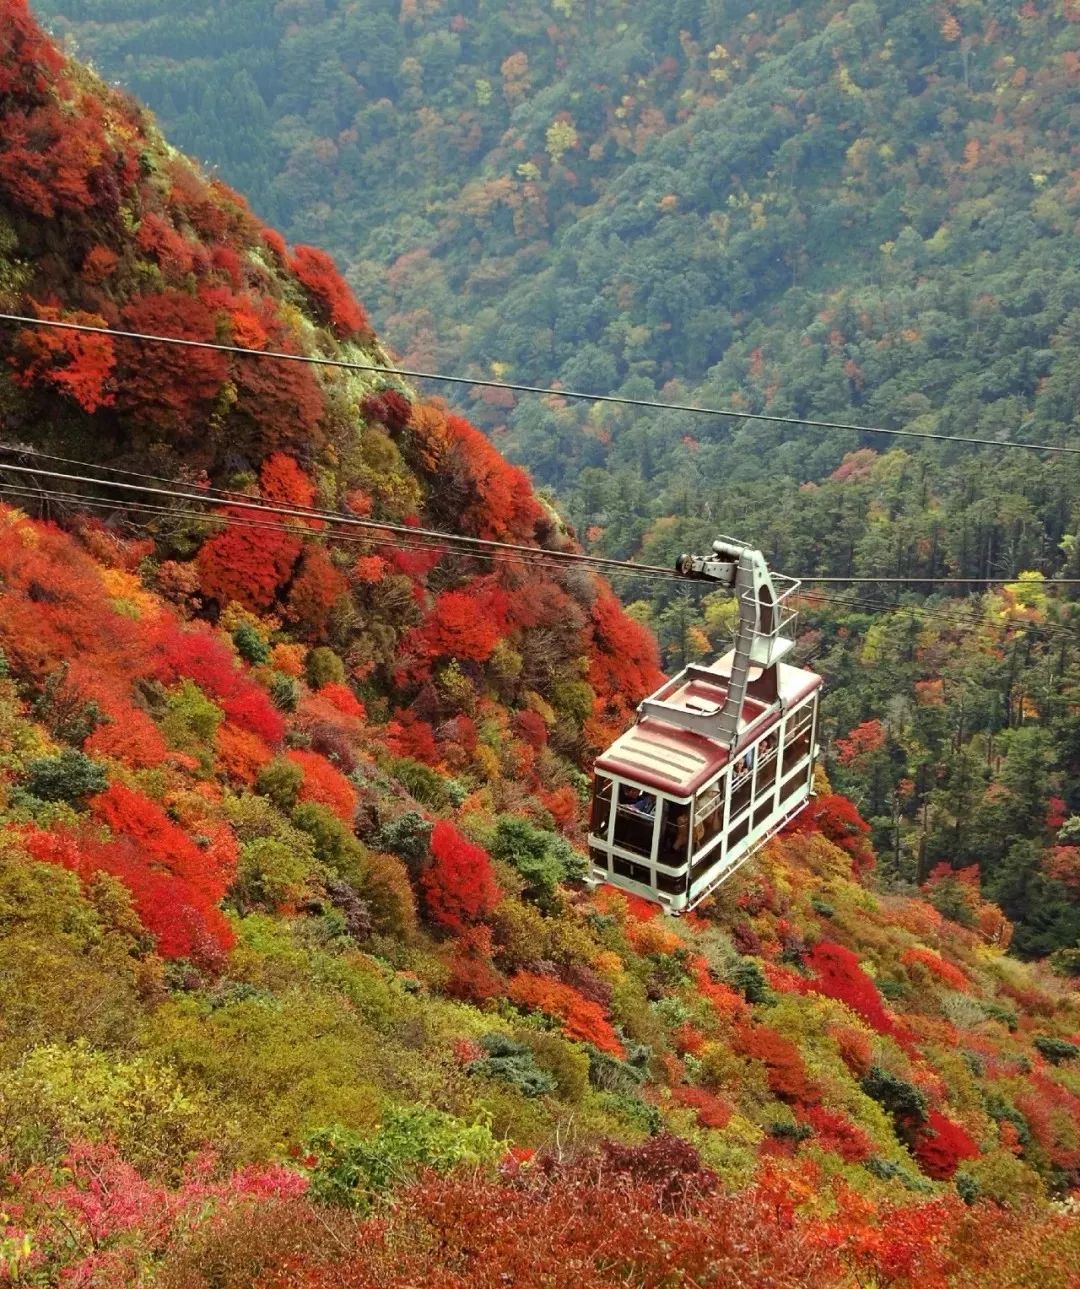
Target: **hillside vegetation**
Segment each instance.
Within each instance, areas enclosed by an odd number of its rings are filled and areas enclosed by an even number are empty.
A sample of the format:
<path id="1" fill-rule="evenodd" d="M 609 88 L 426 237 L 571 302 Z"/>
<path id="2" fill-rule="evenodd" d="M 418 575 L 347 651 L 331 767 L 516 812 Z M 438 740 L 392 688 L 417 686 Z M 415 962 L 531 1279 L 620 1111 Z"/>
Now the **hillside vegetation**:
<path id="1" fill-rule="evenodd" d="M 1080 1181 L 1080 1007 L 1065 975 L 1007 956 L 1013 928 L 969 867 L 928 869 L 921 889 L 898 895 L 878 878 L 868 824 L 823 775 L 813 807 L 707 907 L 675 924 L 639 901 L 581 886 L 582 797 L 589 760 L 658 678 L 653 640 L 594 575 L 479 559 L 255 514 L 256 499 L 566 549 L 571 540 L 526 481 L 467 421 L 381 378 L 25 328 L 0 331 L 3 462 L 36 466 L 36 478 L 1 470 L 0 527 L 0 1277 L 18 1284 L 213 1286 L 586 1286 L 733 1281 L 749 1286 L 1065 1284 L 1080 1255 L 1080 1230 L 1069 1195 Z M 19 0 L 0 0 L 0 306 L 15 311 L 293 351 L 381 360 L 367 317 L 323 252 L 284 241 L 165 142 L 138 106 L 56 51 Z M 233 491 L 211 509 L 159 497 L 163 515 L 95 505 L 101 487 L 50 484 L 37 452 Z M 838 759 L 849 768 L 882 749 L 866 734 Z"/>
<path id="2" fill-rule="evenodd" d="M 453 372 L 930 433 L 1076 445 L 1080 374 L 1075 141 L 1080 12 L 1073 0 L 1002 4 L 657 2 L 431 3 L 170 5 L 168 17 L 144 0 L 43 0 L 37 7 L 108 72 L 145 97 L 189 149 L 217 164 L 292 232 L 331 248 L 394 346 L 410 362 Z M 759 543 L 780 571 L 843 577 L 1016 577 L 1030 571 L 1080 578 L 1080 478 L 1074 457 L 965 448 L 752 422 L 476 392 L 476 422 L 547 486 L 591 549 L 663 563 L 726 532 Z M 857 606 L 807 603 L 826 686 L 826 744 L 869 724 L 879 753 L 832 764 L 869 819 L 894 877 L 917 884 L 936 862 L 973 863 L 1018 925 L 1016 948 L 1029 955 L 1079 943 L 1074 851 L 1061 863 L 1060 821 L 1080 814 L 1074 593 L 1006 592 L 967 603 L 881 585 Z M 727 647 L 730 611 L 656 583 L 619 584 L 673 666 Z M 1033 785 L 1027 805 L 1001 811 L 1020 781 Z"/>

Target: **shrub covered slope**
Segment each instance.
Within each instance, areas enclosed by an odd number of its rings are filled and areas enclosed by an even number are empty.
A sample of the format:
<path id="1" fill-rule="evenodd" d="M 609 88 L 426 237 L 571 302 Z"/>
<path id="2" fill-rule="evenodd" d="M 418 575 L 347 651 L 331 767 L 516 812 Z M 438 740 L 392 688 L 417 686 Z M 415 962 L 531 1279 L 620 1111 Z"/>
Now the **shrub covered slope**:
<path id="1" fill-rule="evenodd" d="M 246 527 L 245 495 L 558 547 L 568 541 L 551 514 L 469 423 L 384 381 L 126 346 L 25 329 L 4 333 L 0 409 L 6 443 L 236 490 L 218 517 L 95 513 L 89 501 L 7 497 L 0 518 L 0 1275 L 19 1283 L 317 1286 L 668 1284 L 736 1278 L 745 1285 L 986 1284 L 988 1259 L 999 1284 L 1063 1284 L 1078 1260 L 1078 1228 L 1067 1197 L 1080 1176 L 1080 1009 L 1061 977 L 1006 956 L 1011 927 L 970 873 L 933 872 L 920 895 L 896 896 L 877 884 L 866 824 L 823 778 L 813 809 L 702 913 L 671 924 L 637 901 L 580 887 L 581 794 L 590 750 L 623 723 L 657 674 L 652 642 L 597 579 L 332 536 L 317 522 Z M 167 147 L 135 106 L 56 53 L 17 0 L 0 4 L 0 295 L 10 308 L 325 354 L 380 355 L 360 307 L 320 252 L 287 247 L 232 194 Z"/>

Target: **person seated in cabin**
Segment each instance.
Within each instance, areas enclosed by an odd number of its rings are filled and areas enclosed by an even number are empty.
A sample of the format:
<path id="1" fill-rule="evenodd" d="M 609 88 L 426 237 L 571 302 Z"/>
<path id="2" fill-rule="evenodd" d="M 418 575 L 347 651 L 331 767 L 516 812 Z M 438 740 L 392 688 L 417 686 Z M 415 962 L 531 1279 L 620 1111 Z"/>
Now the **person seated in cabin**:
<path id="1" fill-rule="evenodd" d="M 632 785 L 624 785 L 620 794 L 620 803 L 635 813 L 652 818 L 655 814 L 656 800 L 654 795 Z"/>

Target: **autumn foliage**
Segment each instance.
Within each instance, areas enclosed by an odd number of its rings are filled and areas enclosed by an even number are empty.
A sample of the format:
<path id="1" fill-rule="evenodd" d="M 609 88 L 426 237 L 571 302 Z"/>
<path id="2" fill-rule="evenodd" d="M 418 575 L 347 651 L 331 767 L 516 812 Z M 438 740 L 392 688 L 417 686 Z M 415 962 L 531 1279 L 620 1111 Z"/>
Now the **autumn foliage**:
<path id="1" fill-rule="evenodd" d="M 25 327 L 1 335 L 0 398 L 14 441 L 183 482 L 183 504 L 84 517 L 66 501 L 49 523 L 0 506 L 0 1274 L 24 1283 L 301 1286 L 569 1284 L 970 1285 L 996 1257 L 1003 1283 L 1067 1284 L 1077 1261 L 1076 1223 L 1061 1200 L 1080 1183 L 1080 1021 L 1068 954 L 1051 965 L 1005 957 L 1010 927 L 966 854 L 932 870 L 921 892 L 874 877 L 870 826 L 843 791 L 827 791 L 695 913 L 675 922 L 648 901 L 582 885 L 586 749 L 620 731 L 659 678 L 656 644 L 595 574 L 415 543 L 353 521 L 458 531 L 550 551 L 573 550 L 572 536 L 484 435 L 446 407 L 334 371 L 195 349 L 176 351 Z M 59 56 L 18 0 L 0 0 L 0 283 L 23 311 L 299 354 L 377 356 L 366 319 L 326 256 L 264 230 L 241 199 L 162 146 L 135 106 Z M 1068 790 L 1029 809 L 1050 844 L 1028 877 L 1070 888 L 1074 863 Z M 835 743 L 837 785 L 882 767 L 907 737 L 873 719 Z M 928 688 L 912 720 L 936 721 L 951 699 Z M 862 457 L 840 469 L 845 488 L 878 468 Z M 747 378 L 767 380 L 771 357 L 761 349 Z M 1016 594 L 1000 611 L 1033 621 Z M 1014 809 L 1022 783 L 987 808 Z M 509 59 L 512 85 L 530 70 Z"/>
<path id="2" fill-rule="evenodd" d="M 499 895 L 488 853 L 467 840 L 449 821 L 439 820 L 431 834 L 431 863 L 424 871 L 421 879 L 428 915 L 435 924 L 450 930 L 461 931 L 466 925 L 487 917 L 495 909 Z"/>
<path id="3" fill-rule="evenodd" d="M 558 981 L 528 973 L 518 973 L 509 984 L 509 996 L 518 1005 L 541 1012 L 559 1021 L 568 1037 L 589 1043 L 601 1050 L 617 1057 L 625 1057 L 625 1050 L 599 1004 L 586 999 L 574 988 Z"/>

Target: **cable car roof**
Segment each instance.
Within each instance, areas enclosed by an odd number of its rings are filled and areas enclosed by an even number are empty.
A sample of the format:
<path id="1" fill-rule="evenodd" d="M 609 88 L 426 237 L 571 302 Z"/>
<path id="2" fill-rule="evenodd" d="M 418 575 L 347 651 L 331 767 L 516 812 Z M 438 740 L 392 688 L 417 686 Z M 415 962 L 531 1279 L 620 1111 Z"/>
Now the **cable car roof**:
<path id="1" fill-rule="evenodd" d="M 595 762 L 596 771 L 640 783 L 655 790 L 682 797 L 692 796 L 723 768 L 730 758 L 727 745 L 702 733 L 678 727 L 650 714 L 626 731 Z M 696 677 L 678 676 L 657 691 L 666 705 L 694 712 L 723 703 L 726 696 L 726 677 L 718 673 L 715 684 L 702 680 L 699 673 Z M 736 753 L 780 721 L 780 707 L 747 697 L 743 705 Z M 784 708 L 794 705 L 822 684 L 820 675 L 782 663 L 778 665 L 778 686 L 780 700 Z"/>

